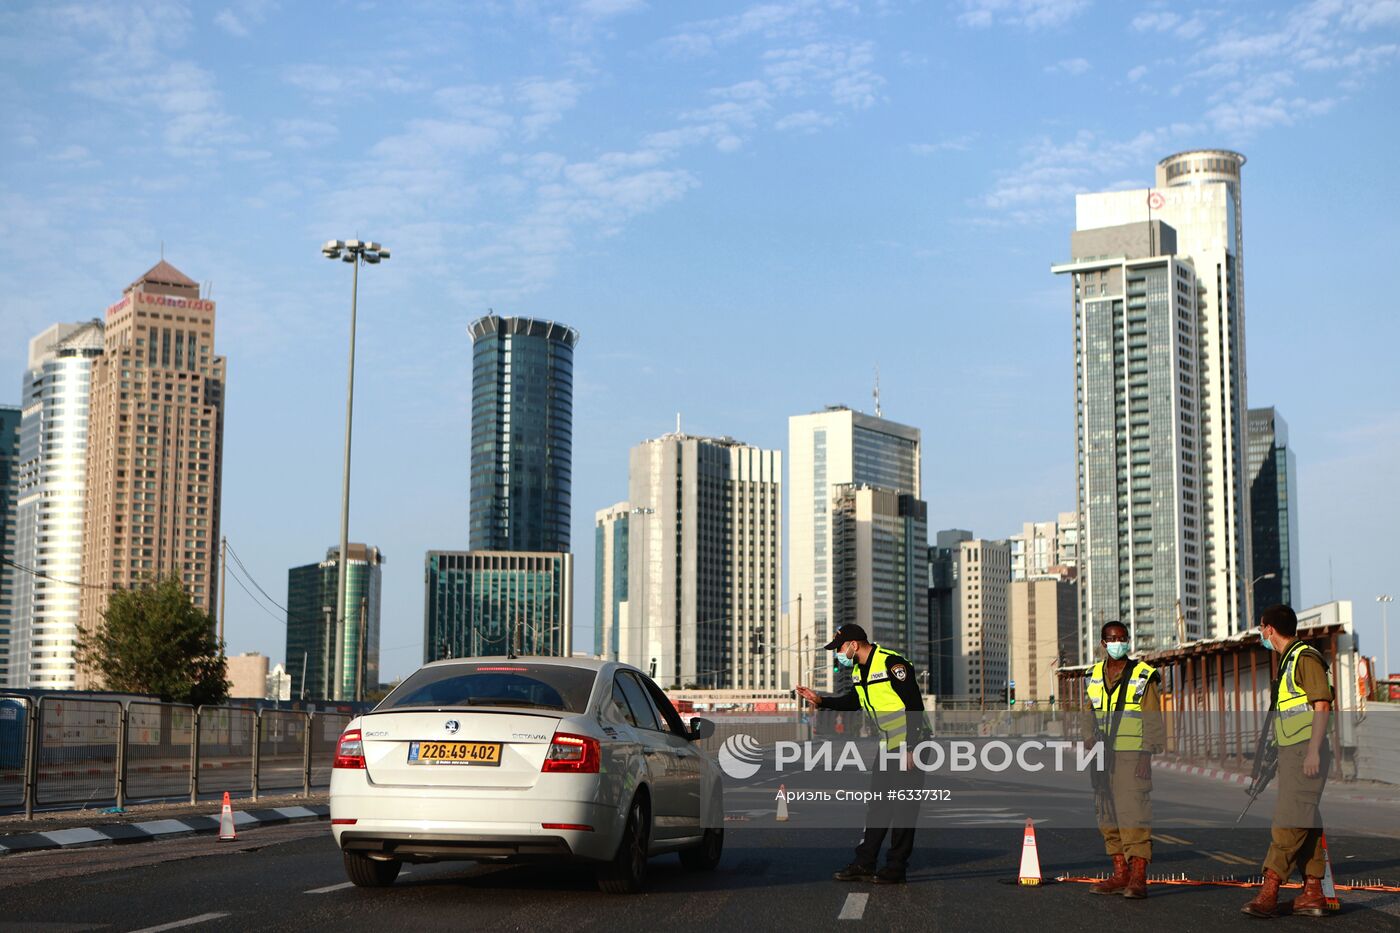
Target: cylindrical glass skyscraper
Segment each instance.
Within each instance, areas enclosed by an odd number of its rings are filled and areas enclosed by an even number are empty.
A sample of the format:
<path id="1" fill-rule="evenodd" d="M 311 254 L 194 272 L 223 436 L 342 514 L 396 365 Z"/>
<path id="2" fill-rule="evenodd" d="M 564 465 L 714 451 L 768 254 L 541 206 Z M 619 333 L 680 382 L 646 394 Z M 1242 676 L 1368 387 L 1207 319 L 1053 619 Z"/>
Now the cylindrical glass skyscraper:
<path id="1" fill-rule="evenodd" d="M 570 550 L 572 399 L 573 352 L 579 337 L 577 330 L 554 322 L 489 315 L 474 321 L 469 329 L 474 342 L 470 480 L 470 546 L 471 550 L 565 552 Z"/>

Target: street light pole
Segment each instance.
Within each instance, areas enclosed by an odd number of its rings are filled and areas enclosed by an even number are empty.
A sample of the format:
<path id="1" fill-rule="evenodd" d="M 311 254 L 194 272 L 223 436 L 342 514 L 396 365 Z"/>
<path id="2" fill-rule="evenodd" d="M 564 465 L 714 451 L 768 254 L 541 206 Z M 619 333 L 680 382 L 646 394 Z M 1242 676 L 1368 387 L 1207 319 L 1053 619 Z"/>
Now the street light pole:
<path id="1" fill-rule="evenodd" d="M 1388 681 L 1391 675 L 1388 653 L 1388 637 L 1387 608 L 1393 597 L 1388 594 L 1383 594 L 1377 597 L 1377 601 L 1380 605 L 1383 639 L 1383 664 L 1382 679 Z"/>
<path id="2" fill-rule="evenodd" d="M 348 533 L 356 331 L 358 283 L 358 270 L 362 262 L 373 264 L 390 258 L 390 251 L 378 243 L 356 240 L 345 241 L 331 240 L 324 245 L 322 251 L 325 257 L 332 260 L 339 259 L 352 265 L 352 298 L 349 333 L 349 352 L 344 440 L 340 540 L 338 559 L 335 622 L 335 636 L 333 640 L 334 662 L 331 666 L 334 679 L 333 684 L 328 684 L 327 699 L 343 699 L 344 635 L 348 579 Z"/>
<path id="3" fill-rule="evenodd" d="M 1248 607 L 1250 614 L 1247 627 L 1251 628 L 1259 622 L 1255 616 L 1255 600 L 1254 593 L 1258 582 L 1269 579 L 1274 579 L 1277 575 L 1274 571 L 1256 576 L 1250 583 L 1248 595 Z"/>

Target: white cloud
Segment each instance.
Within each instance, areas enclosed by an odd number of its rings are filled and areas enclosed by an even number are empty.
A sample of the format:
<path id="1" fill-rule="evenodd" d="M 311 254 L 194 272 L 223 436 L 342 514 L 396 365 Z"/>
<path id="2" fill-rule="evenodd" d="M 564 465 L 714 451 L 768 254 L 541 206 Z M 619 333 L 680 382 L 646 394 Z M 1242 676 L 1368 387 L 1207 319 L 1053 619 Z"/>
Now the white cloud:
<path id="1" fill-rule="evenodd" d="M 775 129 L 782 131 L 793 130 L 811 132 L 834 125 L 837 121 L 836 117 L 814 110 L 806 110 L 787 115 L 778 120 L 774 125 Z"/>
<path id="2" fill-rule="evenodd" d="M 549 126 L 561 120 L 564 114 L 575 106 L 582 92 L 577 83 L 570 79 L 548 80 L 540 78 L 532 78 L 519 83 L 515 92 L 516 99 L 524 105 L 527 111 L 521 121 L 528 138 L 533 138 Z"/>
<path id="3" fill-rule="evenodd" d="M 222 9 L 214 16 L 214 23 L 230 35 L 239 38 L 245 38 L 251 35 L 253 27 L 261 24 L 271 10 L 275 9 L 276 5 L 272 0 L 243 0 L 230 6 Z"/>
<path id="4" fill-rule="evenodd" d="M 1010 25 L 1032 30 L 1063 25 L 1083 12 L 1089 5 L 1089 0 L 962 0 L 963 12 L 957 17 L 961 24 L 976 28 L 986 28 L 995 25 Z"/>
<path id="5" fill-rule="evenodd" d="M 277 135 L 284 146 L 295 149 L 307 149 L 320 147 L 334 141 L 339 133 L 338 128 L 332 123 L 318 120 L 302 119 L 285 119 L 276 121 L 274 125 Z"/>
<path id="6" fill-rule="evenodd" d="M 1141 80 L 1147 73 L 1149 69 L 1144 65 L 1139 65 L 1129 70 L 1126 76 L 1129 81 L 1135 83 Z"/>
<path id="7" fill-rule="evenodd" d="M 975 134 L 966 134 L 932 143 L 918 143 L 909 145 L 909 150 L 915 154 L 928 156 L 951 151 L 965 151 L 970 148 L 971 144 L 975 139 Z"/>
<path id="8" fill-rule="evenodd" d="M 214 23 L 226 32 L 235 37 L 244 38 L 250 35 L 249 30 L 230 9 L 223 9 L 214 18 Z"/>
<path id="9" fill-rule="evenodd" d="M 1075 76 L 1081 75 L 1091 70 L 1092 66 L 1088 60 L 1083 58 L 1073 58 L 1062 60 L 1045 68 L 1046 73 L 1060 73 Z"/>
<path id="10" fill-rule="evenodd" d="M 858 13 L 858 6 L 846 0 L 777 0 L 777 2 L 761 2 L 733 15 L 684 24 L 679 30 L 661 41 L 661 48 L 675 57 L 689 58 L 708 55 L 721 46 L 756 37 L 770 40 L 814 37 L 820 34 L 831 13 Z"/>

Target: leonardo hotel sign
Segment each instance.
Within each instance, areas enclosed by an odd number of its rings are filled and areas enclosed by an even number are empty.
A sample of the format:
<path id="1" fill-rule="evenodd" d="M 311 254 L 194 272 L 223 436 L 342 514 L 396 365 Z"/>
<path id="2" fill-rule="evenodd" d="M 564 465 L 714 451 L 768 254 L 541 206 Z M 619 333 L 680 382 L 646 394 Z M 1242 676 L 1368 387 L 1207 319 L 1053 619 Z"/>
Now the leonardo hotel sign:
<path id="1" fill-rule="evenodd" d="M 197 299 L 184 299 L 170 296 L 149 294 L 138 292 L 140 302 L 143 306 L 200 311 L 214 311 L 214 304 L 213 300 Z M 132 302 L 132 295 L 127 295 L 106 309 L 106 315 L 109 316 L 127 307 Z"/>

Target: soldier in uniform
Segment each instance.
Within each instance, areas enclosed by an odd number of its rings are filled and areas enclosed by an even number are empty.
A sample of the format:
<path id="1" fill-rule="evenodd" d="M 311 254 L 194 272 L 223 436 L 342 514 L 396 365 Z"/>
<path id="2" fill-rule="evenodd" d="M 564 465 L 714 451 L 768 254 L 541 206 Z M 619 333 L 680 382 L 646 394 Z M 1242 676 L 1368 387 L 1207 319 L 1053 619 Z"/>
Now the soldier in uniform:
<path id="1" fill-rule="evenodd" d="M 1109 777 L 1107 794 L 1100 794 L 1096 800 L 1100 832 L 1113 865 L 1113 874 L 1089 889 L 1092 893 L 1137 899 L 1146 898 L 1146 871 L 1151 859 L 1151 756 L 1165 750 L 1165 731 L 1161 715 L 1159 675 L 1155 668 L 1129 656 L 1129 631 L 1124 623 L 1112 620 L 1101 628 L 1101 640 L 1106 658 L 1095 663 L 1086 686 L 1090 707 L 1084 714 L 1083 733 L 1092 736 L 1089 748 L 1101 740 L 1105 743 L 1104 758 Z"/>
<path id="2" fill-rule="evenodd" d="M 1241 910 L 1252 917 L 1269 918 L 1286 911 L 1294 915 L 1325 916 L 1327 912 L 1322 886 L 1326 858 L 1320 844 L 1323 829 L 1318 806 L 1326 780 L 1331 757 L 1326 735 L 1334 693 L 1325 660 L 1317 650 L 1297 640 L 1297 616 L 1291 608 L 1281 604 L 1267 608 L 1260 616 L 1260 640 L 1281 657 L 1275 683 L 1272 728 L 1278 751 L 1278 794 L 1272 829 L 1272 841 L 1264 862 L 1263 881 L 1258 895 Z M 1290 877 L 1296 866 L 1304 873 L 1304 891 L 1281 911 L 1278 904 L 1279 886 Z"/>

